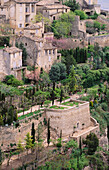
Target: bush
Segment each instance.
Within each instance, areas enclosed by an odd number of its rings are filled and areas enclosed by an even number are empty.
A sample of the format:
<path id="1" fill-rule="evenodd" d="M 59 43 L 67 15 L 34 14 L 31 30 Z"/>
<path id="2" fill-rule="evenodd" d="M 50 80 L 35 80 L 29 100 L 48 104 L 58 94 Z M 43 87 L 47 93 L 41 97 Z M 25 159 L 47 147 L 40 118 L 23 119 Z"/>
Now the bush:
<path id="1" fill-rule="evenodd" d="M 75 10 L 75 12 L 74 13 L 79 16 L 80 16 L 80 20 L 84 20 L 88 18 L 87 14 L 85 12 L 81 10 Z"/>
<path id="2" fill-rule="evenodd" d="M 107 111 L 108 109 L 108 105 L 106 103 L 102 103 L 101 106 L 104 111 Z"/>
<path id="3" fill-rule="evenodd" d="M 93 107 L 93 101 L 90 101 L 90 106 Z"/>

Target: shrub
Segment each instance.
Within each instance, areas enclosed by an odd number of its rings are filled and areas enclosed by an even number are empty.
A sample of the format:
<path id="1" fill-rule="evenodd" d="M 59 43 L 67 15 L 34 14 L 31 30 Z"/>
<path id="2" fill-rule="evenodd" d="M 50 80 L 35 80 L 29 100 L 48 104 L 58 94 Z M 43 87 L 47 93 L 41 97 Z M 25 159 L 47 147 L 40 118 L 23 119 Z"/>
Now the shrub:
<path id="1" fill-rule="evenodd" d="M 87 14 L 83 11 L 81 10 L 75 10 L 75 12 L 74 13 L 79 16 L 80 16 L 80 19 L 83 20 L 88 18 Z"/>
<path id="2" fill-rule="evenodd" d="M 90 101 L 90 106 L 93 107 L 93 101 Z"/>
<path id="3" fill-rule="evenodd" d="M 106 103 L 102 103 L 101 106 L 104 111 L 107 111 L 108 109 L 108 105 Z"/>

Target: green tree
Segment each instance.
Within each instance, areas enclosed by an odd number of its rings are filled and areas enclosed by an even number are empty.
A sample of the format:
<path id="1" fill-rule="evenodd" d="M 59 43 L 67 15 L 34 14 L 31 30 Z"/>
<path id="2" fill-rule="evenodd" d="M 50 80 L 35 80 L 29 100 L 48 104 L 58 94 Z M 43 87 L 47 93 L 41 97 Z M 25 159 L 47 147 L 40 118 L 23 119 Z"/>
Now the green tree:
<path id="1" fill-rule="evenodd" d="M 35 140 L 35 132 L 34 125 L 34 121 L 32 124 L 31 134 L 32 138 L 32 144 L 34 144 Z"/>
<path id="2" fill-rule="evenodd" d="M 47 141 L 49 147 L 50 139 L 50 118 L 48 119 L 47 132 Z"/>
<path id="3" fill-rule="evenodd" d="M 7 122 L 10 126 L 12 122 L 13 122 L 14 118 L 14 107 L 12 106 L 10 106 L 8 110 L 8 118 Z"/>
<path id="4" fill-rule="evenodd" d="M 90 133 L 89 136 L 88 134 L 86 138 L 83 142 L 86 146 L 88 148 L 88 152 L 86 152 L 90 155 L 93 155 L 97 149 L 97 148 L 99 145 L 99 141 L 97 137 L 94 133 Z"/>
<path id="5" fill-rule="evenodd" d="M 53 89 L 51 95 L 52 105 L 54 105 L 55 95 L 54 91 Z"/>
<path id="6" fill-rule="evenodd" d="M 51 27 L 51 23 L 49 18 L 42 16 L 44 15 L 39 12 L 35 17 L 34 22 L 42 22 L 43 20 L 45 27 L 45 32 L 49 31 Z"/>
<path id="7" fill-rule="evenodd" d="M 70 72 L 70 68 L 71 70 L 72 65 L 76 66 L 76 56 L 75 58 L 73 49 L 69 49 L 71 50 L 61 50 L 60 52 L 62 56 L 62 61 L 66 66 L 66 70 L 68 75 Z"/>
<path id="8" fill-rule="evenodd" d="M 32 149 L 33 146 L 31 137 L 29 133 L 29 131 L 26 135 L 25 141 L 26 141 L 25 149 L 26 147 L 27 150 L 27 154 L 29 149 Z"/>
<path id="9" fill-rule="evenodd" d="M 0 126 L 3 126 L 4 122 L 3 124 L 3 117 L 0 113 Z"/>
<path id="10" fill-rule="evenodd" d="M 80 10 L 75 10 L 74 14 L 75 12 L 75 16 L 76 15 L 80 16 L 80 20 L 84 20 L 88 18 L 86 17 L 88 17 L 84 11 Z"/>
<path id="11" fill-rule="evenodd" d="M 60 100 L 60 104 L 62 102 L 63 94 L 63 90 L 61 88 Z"/>
<path id="12" fill-rule="evenodd" d="M 38 143 L 42 142 L 42 133 L 43 131 L 42 126 L 39 122 L 37 129 L 36 130 L 37 134 L 36 138 L 38 142 Z"/>
<path id="13" fill-rule="evenodd" d="M 97 21 L 94 21 L 94 27 L 97 31 L 98 33 L 100 31 L 101 27 L 101 23 Z"/>
<path id="14" fill-rule="evenodd" d="M 76 0 L 67 0 L 64 4 L 69 7 L 70 7 L 71 11 L 74 11 L 80 9 L 80 7 L 79 3 L 76 2 Z"/>
<path id="15" fill-rule="evenodd" d="M 2 164 L 3 158 L 3 153 L 0 146 L 0 166 Z"/>
<path id="16" fill-rule="evenodd" d="M 53 31 L 55 36 L 58 38 L 68 37 L 68 35 L 71 30 L 71 23 L 63 22 L 59 20 L 55 21 L 54 21 L 52 25 L 52 31 Z"/>
<path id="17" fill-rule="evenodd" d="M 60 80 L 62 80 L 66 78 L 66 67 L 64 63 L 59 63 L 55 64 L 58 65 L 60 69 Z"/>
<path id="18" fill-rule="evenodd" d="M 20 139 L 17 145 L 17 149 L 19 154 L 24 151 L 24 148 L 21 143 L 21 141 Z M 18 156 L 19 156 L 19 155 L 18 154 Z"/>
<path id="19" fill-rule="evenodd" d="M 55 64 L 54 66 L 53 64 L 49 72 L 50 79 L 53 83 L 54 84 L 54 88 L 52 89 L 55 89 L 55 82 L 59 81 L 60 79 L 60 70 L 59 66 Z"/>
<path id="20" fill-rule="evenodd" d="M 71 69 L 71 71 L 68 78 L 69 82 L 69 87 L 71 92 L 74 92 L 76 85 L 77 80 L 76 80 L 74 68 L 73 66 Z"/>

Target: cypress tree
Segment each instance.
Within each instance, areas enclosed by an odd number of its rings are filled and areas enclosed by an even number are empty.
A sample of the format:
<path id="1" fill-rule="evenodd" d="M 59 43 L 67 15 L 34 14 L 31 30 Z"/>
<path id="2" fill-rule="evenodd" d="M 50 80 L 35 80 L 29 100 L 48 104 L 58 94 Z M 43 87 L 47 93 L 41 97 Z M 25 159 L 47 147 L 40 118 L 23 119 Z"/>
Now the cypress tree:
<path id="1" fill-rule="evenodd" d="M 33 145 L 35 141 L 35 132 L 34 125 L 34 121 L 32 124 L 31 134 L 32 138 L 31 136 L 32 142 Z"/>
<path id="2" fill-rule="evenodd" d="M 62 137 L 62 130 L 60 130 L 60 140 Z"/>
<path id="3" fill-rule="evenodd" d="M 63 92 L 61 88 L 60 100 L 60 104 L 62 102 L 63 94 Z"/>
<path id="4" fill-rule="evenodd" d="M 52 102 L 52 105 L 54 105 L 54 101 L 55 97 L 54 91 L 52 90 L 51 98 Z"/>
<path id="5" fill-rule="evenodd" d="M 47 131 L 48 129 L 47 137 L 47 142 L 49 147 L 50 139 L 50 117 L 48 120 L 48 128 Z"/>
<path id="6" fill-rule="evenodd" d="M 80 155 L 81 157 L 82 151 L 82 146 L 81 142 L 81 138 L 80 136 L 79 143 Z"/>

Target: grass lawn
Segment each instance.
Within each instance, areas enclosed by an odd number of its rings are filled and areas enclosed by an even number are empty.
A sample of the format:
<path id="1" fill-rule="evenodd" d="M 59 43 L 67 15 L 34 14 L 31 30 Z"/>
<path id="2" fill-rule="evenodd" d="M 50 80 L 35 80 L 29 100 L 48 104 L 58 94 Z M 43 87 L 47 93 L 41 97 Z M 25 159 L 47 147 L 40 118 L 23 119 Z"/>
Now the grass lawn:
<path id="1" fill-rule="evenodd" d="M 63 107 L 54 105 L 49 108 L 58 109 L 62 109 L 62 110 L 66 108 L 67 107 Z"/>
<path id="2" fill-rule="evenodd" d="M 78 106 L 79 103 L 77 102 L 71 102 L 70 101 L 62 103 L 62 105 L 70 106 L 74 106 L 74 105 Z"/>
<path id="3" fill-rule="evenodd" d="M 27 117 L 33 116 L 33 114 L 41 113 L 40 112 L 40 110 L 37 111 L 28 113 L 28 114 L 23 115 L 19 117 L 18 116 L 18 120 L 21 120 L 26 118 Z"/>

